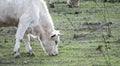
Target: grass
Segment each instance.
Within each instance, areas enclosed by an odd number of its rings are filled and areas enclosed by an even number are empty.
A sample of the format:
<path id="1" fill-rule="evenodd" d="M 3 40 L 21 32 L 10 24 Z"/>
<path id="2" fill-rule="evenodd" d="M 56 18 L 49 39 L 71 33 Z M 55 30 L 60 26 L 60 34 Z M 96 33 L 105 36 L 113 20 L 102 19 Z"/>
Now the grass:
<path id="1" fill-rule="evenodd" d="M 23 43 L 21 44 L 21 48 L 20 50 L 22 54 L 22 57 L 18 59 L 14 58 L 12 54 L 15 41 L 15 32 L 13 27 L 7 28 L 0 28 L 0 66 L 120 66 L 120 37 L 120 28 L 120 18 L 120 4 L 118 3 L 105 3 L 105 7 L 104 4 L 104 3 L 97 2 L 97 3 L 90 1 L 84 2 L 84 1 L 80 3 L 80 7 L 78 8 L 69 8 L 65 5 L 67 4 L 56 4 L 56 7 L 54 8 L 49 8 L 51 14 L 56 28 L 57 30 L 58 28 L 63 35 L 62 37 L 61 35 L 61 41 L 59 44 L 59 55 L 54 57 L 48 56 L 44 53 L 39 43 L 36 39 L 32 39 L 31 44 L 36 56 L 34 57 L 27 57 L 25 54 L 25 48 Z M 108 31 L 107 30 L 107 26 L 103 26 L 101 29 L 97 29 L 95 30 L 93 29 L 100 25 L 85 25 L 85 23 L 94 23 L 92 24 L 98 23 L 102 24 L 108 22 L 112 22 L 112 25 L 110 25 L 111 31 L 112 36 L 110 37 L 107 36 Z M 77 12 L 80 14 L 75 14 L 75 12 Z M 73 25 L 70 24 L 72 23 Z M 74 30 L 77 29 L 79 30 Z"/>

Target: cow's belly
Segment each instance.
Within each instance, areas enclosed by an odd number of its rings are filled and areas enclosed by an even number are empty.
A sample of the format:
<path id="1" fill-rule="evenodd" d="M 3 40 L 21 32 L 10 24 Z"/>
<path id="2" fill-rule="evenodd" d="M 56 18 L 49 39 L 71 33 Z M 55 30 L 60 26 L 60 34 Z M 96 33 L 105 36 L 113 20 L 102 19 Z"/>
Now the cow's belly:
<path id="1" fill-rule="evenodd" d="M 0 27 L 8 27 L 13 26 L 17 26 L 18 23 L 12 23 L 12 24 L 9 22 L 5 23 L 1 23 L 0 21 Z"/>
<path id="2" fill-rule="evenodd" d="M 18 20 L 12 19 L 8 19 L 5 21 L 0 21 L 0 27 L 4 27 L 17 26 L 18 24 Z"/>

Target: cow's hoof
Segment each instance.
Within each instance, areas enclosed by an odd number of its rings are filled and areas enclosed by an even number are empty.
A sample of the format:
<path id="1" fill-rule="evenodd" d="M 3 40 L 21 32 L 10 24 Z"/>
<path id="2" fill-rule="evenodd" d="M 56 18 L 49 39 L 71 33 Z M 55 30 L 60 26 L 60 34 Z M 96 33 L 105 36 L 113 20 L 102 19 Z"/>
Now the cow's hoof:
<path id="1" fill-rule="evenodd" d="M 57 56 L 59 54 L 57 53 L 54 53 L 50 54 L 47 55 L 51 56 Z"/>
<path id="2" fill-rule="evenodd" d="M 15 58 L 20 58 L 21 56 L 19 52 L 15 52 L 14 55 Z"/>
<path id="3" fill-rule="evenodd" d="M 68 5 L 69 8 L 72 8 L 74 6 Z"/>
<path id="4" fill-rule="evenodd" d="M 57 56 L 59 54 L 51 54 L 53 55 L 48 55 L 51 56 Z"/>
<path id="5" fill-rule="evenodd" d="M 33 56 L 34 58 L 35 55 L 33 51 L 29 51 L 31 52 L 27 52 L 27 56 Z"/>

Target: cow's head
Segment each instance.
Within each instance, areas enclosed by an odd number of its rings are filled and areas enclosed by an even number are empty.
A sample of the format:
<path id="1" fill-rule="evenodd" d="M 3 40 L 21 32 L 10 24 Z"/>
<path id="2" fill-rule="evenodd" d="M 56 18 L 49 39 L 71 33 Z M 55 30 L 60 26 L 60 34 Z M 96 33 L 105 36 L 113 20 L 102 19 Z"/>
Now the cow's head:
<path id="1" fill-rule="evenodd" d="M 55 56 L 58 55 L 58 49 L 59 35 L 60 35 L 59 31 L 55 31 L 57 30 L 53 31 L 48 37 L 47 34 L 44 38 L 44 39 L 41 40 L 43 48 L 46 53 L 51 56 Z M 42 36 L 42 38 L 43 38 L 43 37 Z"/>

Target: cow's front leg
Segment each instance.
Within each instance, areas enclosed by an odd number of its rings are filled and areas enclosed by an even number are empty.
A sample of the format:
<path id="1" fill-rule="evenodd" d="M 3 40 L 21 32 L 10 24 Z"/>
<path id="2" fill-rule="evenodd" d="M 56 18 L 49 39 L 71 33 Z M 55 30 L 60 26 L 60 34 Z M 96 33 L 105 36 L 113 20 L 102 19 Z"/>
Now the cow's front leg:
<path id="1" fill-rule="evenodd" d="M 16 43 L 14 49 L 14 56 L 17 58 L 21 56 L 19 52 L 20 46 L 20 42 L 21 40 L 20 39 L 16 39 Z"/>
<path id="2" fill-rule="evenodd" d="M 16 43 L 14 47 L 14 55 L 16 58 L 20 57 L 19 48 L 20 50 L 20 44 L 23 38 L 25 33 L 31 22 L 31 21 L 28 17 L 28 15 L 24 15 L 20 18 L 20 22 L 19 22 L 17 31 L 16 36 Z"/>
<path id="3" fill-rule="evenodd" d="M 33 53 L 32 48 L 30 44 L 30 36 L 29 35 L 25 35 L 23 40 L 24 40 L 26 51 L 28 56 L 35 56 L 34 51 Z"/>
<path id="4" fill-rule="evenodd" d="M 23 37 L 27 28 L 26 26 L 28 25 L 24 26 L 26 25 L 22 26 L 22 25 L 18 27 L 16 35 L 16 43 L 14 47 L 14 55 L 17 59 L 18 58 L 21 56 L 19 52 L 20 48 L 20 45 L 23 39 Z M 25 30 L 25 28 L 26 28 L 26 29 Z"/>

